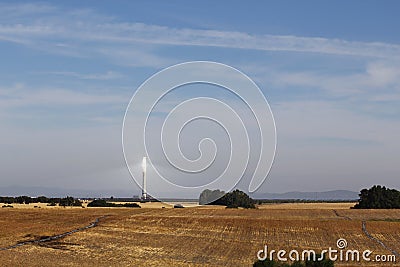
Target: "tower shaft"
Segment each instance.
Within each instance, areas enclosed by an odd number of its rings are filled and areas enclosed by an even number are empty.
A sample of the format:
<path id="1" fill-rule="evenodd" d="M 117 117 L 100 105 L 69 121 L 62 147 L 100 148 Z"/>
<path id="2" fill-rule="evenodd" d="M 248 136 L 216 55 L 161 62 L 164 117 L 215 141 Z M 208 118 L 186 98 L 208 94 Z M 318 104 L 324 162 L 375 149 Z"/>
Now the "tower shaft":
<path id="1" fill-rule="evenodd" d="M 147 176 L 147 158 L 145 157 L 143 157 L 142 166 L 143 175 L 142 188 L 142 199 L 145 200 L 147 199 L 147 195 L 146 182 Z"/>
<path id="2" fill-rule="evenodd" d="M 146 200 L 147 199 L 146 184 L 146 171 L 144 171 L 143 174 L 142 190 L 142 199 Z"/>

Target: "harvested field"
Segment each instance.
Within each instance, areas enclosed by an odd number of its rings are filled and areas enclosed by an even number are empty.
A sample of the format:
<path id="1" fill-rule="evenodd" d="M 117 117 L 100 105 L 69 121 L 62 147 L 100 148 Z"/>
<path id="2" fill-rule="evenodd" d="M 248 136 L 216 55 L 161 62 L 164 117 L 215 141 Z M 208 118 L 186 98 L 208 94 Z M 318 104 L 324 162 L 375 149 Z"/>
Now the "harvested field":
<path id="1" fill-rule="evenodd" d="M 5 247 L 26 240 L 63 233 L 89 224 L 100 216 L 109 215 L 101 221 L 97 227 L 78 232 L 60 239 L 42 244 L 31 244 L 0 252 L 0 257 L 2 266 L 147 266 L 251 266 L 256 259 L 256 252 L 268 244 L 269 249 L 281 249 L 290 250 L 313 249 L 317 251 L 331 247 L 336 248 L 337 239 L 346 238 L 349 249 L 372 250 L 376 254 L 389 255 L 389 251 L 366 236 L 362 230 L 362 221 L 366 220 L 366 226 L 370 234 L 377 238 L 396 251 L 400 251 L 400 210 L 349 210 L 350 204 L 341 204 L 327 203 L 323 204 L 271 204 L 263 206 L 256 210 L 226 209 L 211 206 L 180 209 L 144 208 L 139 209 L 119 208 L 84 208 L 0 209 L 0 246 Z M 373 262 L 352 263 L 337 262 L 334 266 L 400 266 L 400 264 L 379 263 Z"/>

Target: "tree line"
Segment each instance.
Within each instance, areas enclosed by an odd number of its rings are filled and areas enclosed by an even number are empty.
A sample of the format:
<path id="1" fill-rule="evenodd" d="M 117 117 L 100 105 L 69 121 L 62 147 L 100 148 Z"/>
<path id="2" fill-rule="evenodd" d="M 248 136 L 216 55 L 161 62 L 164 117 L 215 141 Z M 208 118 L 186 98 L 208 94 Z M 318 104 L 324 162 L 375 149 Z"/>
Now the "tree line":
<path id="1" fill-rule="evenodd" d="M 11 204 L 15 203 L 16 204 L 20 204 L 41 203 L 48 203 L 50 206 L 54 206 L 58 204 L 60 206 L 82 206 L 82 202 L 78 199 L 76 199 L 70 196 L 66 196 L 65 198 L 49 198 L 44 196 L 34 197 L 24 196 L 26 195 L 22 196 L 13 197 L 7 196 L 0 196 L 0 203 Z"/>
<path id="2" fill-rule="evenodd" d="M 101 199 L 98 199 L 94 200 L 87 205 L 89 207 L 124 207 L 137 208 L 141 208 L 141 206 L 136 203 L 130 203 L 118 204 L 106 201 L 107 200 Z"/>

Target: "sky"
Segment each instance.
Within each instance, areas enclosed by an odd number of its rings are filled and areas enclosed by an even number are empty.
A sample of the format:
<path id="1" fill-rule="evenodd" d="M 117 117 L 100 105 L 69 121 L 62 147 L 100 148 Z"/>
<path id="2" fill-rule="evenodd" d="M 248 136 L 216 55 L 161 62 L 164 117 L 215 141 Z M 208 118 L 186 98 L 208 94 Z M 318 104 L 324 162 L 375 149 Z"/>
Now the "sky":
<path id="1" fill-rule="evenodd" d="M 256 83 L 268 101 L 275 120 L 277 139 L 275 160 L 267 179 L 256 192 L 321 191 L 344 189 L 356 191 L 377 184 L 400 189 L 400 155 L 400 35 L 398 29 L 400 22 L 398 1 L 274 1 L 199 1 L 188 4 L 182 1 L 0 1 L 0 188 L 26 187 L 31 195 L 37 195 L 39 188 L 62 188 L 67 191 L 122 196 L 138 195 L 140 190 L 131 177 L 125 163 L 121 142 L 122 124 L 129 101 L 141 84 L 154 74 L 170 66 L 189 61 L 210 61 L 223 63 L 243 72 Z M 180 101 L 198 95 L 199 91 L 235 103 L 234 98 L 216 90 L 193 88 L 191 92 L 178 94 L 160 108 L 161 118 Z M 204 137 L 207 127 L 200 123 L 192 131 Z M 167 191 L 160 195 L 189 197 L 184 192 Z M 189 138 L 183 143 L 189 156 L 191 146 L 197 139 Z M 217 139 L 223 139 L 223 133 L 212 127 L 208 128 Z M 247 189 L 245 182 L 237 185 L 241 189 Z"/>

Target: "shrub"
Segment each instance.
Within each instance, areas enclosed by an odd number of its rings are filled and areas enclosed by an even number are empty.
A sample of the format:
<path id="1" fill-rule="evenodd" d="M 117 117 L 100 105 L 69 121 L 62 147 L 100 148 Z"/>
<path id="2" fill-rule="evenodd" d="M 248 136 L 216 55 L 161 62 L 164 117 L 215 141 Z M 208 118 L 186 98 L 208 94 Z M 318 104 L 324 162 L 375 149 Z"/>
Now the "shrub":
<path id="1" fill-rule="evenodd" d="M 218 190 L 213 190 L 205 189 L 200 195 L 199 200 L 199 204 L 201 205 L 205 205 L 215 201 L 219 199 L 225 195 L 225 192 L 217 189 Z"/>
<path id="2" fill-rule="evenodd" d="M 74 199 L 73 197 L 68 196 L 65 198 L 63 198 L 59 200 L 59 206 L 82 206 L 81 200 L 80 202 L 78 199 Z"/>
<path id="3" fill-rule="evenodd" d="M 210 203 L 210 204 L 215 205 L 223 205 L 227 207 L 228 208 L 236 208 L 240 207 L 245 208 L 255 208 L 255 201 L 251 198 L 245 193 L 237 189 L 232 192 L 225 194 L 224 196 L 217 200 Z"/>
<path id="4" fill-rule="evenodd" d="M 100 199 L 96 199 L 94 200 L 87 205 L 87 207 L 108 207 L 113 203 L 109 203 L 105 200 Z"/>
<path id="5" fill-rule="evenodd" d="M 368 189 L 362 189 L 359 195 L 360 196 L 359 203 L 354 206 L 355 209 L 400 209 L 400 192 L 394 189 L 389 189 L 384 186 L 376 185 Z"/>
<path id="6" fill-rule="evenodd" d="M 37 202 L 44 203 L 48 203 L 49 201 L 50 200 L 46 197 L 44 196 L 40 196 L 36 198 Z"/>
<path id="7" fill-rule="evenodd" d="M 141 208 L 141 206 L 136 203 L 114 204 L 116 203 L 107 202 L 106 200 L 101 199 L 97 199 L 95 200 L 94 200 L 87 205 L 89 207 L 128 207 Z"/>
<path id="8" fill-rule="evenodd" d="M 291 264 L 287 263 L 275 262 L 277 261 L 267 259 L 262 261 L 258 260 L 254 262 L 253 267 L 334 267 L 334 263 L 332 260 L 324 258 L 324 259 L 320 261 L 318 260 L 314 261 L 312 260 L 308 260 L 304 262 L 296 261 Z M 316 259 L 320 259 L 320 255 L 316 255 Z"/>
<path id="9" fill-rule="evenodd" d="M 141 208 L 141 206 L 139 204 L 135 203 L 127 203 L 123 204 L 124 207 L 128 207 Z"/>
<path id="10" fill-rule="evenodd" d="M 15 198 L 15 201 L 20 204 L 28 204 L 32 202 L 32 201 L 31 197 L 27 196 L 19 196 Z"/>

